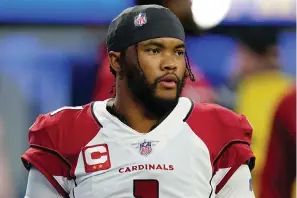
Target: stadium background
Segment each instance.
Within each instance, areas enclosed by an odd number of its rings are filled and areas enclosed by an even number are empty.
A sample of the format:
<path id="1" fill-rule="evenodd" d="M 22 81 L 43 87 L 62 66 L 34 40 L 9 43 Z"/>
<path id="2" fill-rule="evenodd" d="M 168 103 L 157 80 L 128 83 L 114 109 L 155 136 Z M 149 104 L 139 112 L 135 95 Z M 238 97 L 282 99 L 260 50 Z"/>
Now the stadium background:
<path id="1" fill-rule="evenodd" d="M 187 90 L 187 94 L 197 100 L 219 103 L 238 112 L 246 115 L 255 129 L 253 144 L 254 150 L 257 157 L 257 167 L 254 172 L 255 178 L 254 187 L 257 192 L 260 185 L 257 181 L 264 163 L 272 116 L 277 103 L 294 82 L 296 70 L 296 0 L 260 0 L 256 1 L 244 0 L 234 0 L 230 11 L 224 21 L 217 27 L 207 30 L 197 27 L 192 18 L 191 11 L 187 0 L 163 0 L 138 1 L 130 0 L 74 0 L 70 1 L 48 0 L 30 0 L 24 1 L 0 1 L 0 182 L 0 198 L 20 198 L 24 196 L 26 186 L 27 174 L 20 161 L 20 156 L 27 147 L 27 130 L 38 114 L 48 112 L 65 105 L 81 105 L 96 99 L 106 98 L 113 81 L 107 68 L 104 40 L 108 25 L 112 18 L 118 14 L 124 9 L 135 4 L 158 3 L 170 7 L 181 19 L 186 30 L 189 57 L 198 75 L 198 88 L 194 86 Z M 253 52 L 271 44 L 279 49 L 279 67 L 275 68 L 269 66 L 255 67 L 252 63 L 258 60 L 253 56 Z"/>

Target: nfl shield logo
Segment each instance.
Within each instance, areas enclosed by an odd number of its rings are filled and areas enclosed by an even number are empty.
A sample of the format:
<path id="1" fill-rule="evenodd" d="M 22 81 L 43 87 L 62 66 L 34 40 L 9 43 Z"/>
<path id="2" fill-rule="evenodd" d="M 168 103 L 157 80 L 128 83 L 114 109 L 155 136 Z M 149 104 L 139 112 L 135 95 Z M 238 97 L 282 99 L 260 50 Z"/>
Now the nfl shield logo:
<path id="1" fill-rule="evenodd" d="M 151 142 L 147 142 L 145 141 L 142 143 L 140 143 L 140 154 L 145 156 L 149 155 L 152 151 L 152 146 Z"/>
<path id="2" fill-rule="evenodd" d="M 139 13 L 136 17 L 135 15 L 134 21 L 134 25 L 137 26 L 141 26 L 147 23 L 147 18 L 145 13 Z"/>

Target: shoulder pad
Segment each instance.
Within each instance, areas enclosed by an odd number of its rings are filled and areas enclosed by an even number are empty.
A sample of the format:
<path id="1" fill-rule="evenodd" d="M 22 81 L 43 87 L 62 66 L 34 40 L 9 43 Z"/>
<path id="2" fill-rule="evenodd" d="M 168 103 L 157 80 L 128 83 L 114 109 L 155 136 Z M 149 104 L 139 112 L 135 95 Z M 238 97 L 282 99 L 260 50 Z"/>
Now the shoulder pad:
<path id="1" fill-rule="evenodd" d="M 251 143 L 252 134 L 253 130 L 249 122 L 244 115 L 237 114 L 234 112 L 226 108 L 216 104 L 199 104 L 201 105 L 197 108 L 204 108 L 206 112 L 207 111 L 212 112 L 212 118 L 213 116 L 212 122 L 217 123 L 221 130 L 222 130 L 220 136 L 225 137 L 224 139 L 228 142 L 231 141 L 242 140 L 248 142 L 250 145 Z"/>
<path id="2" fill-rule="evenodd" d="M 29 132 L 29 144 L 56 151 L 61 154 L 66 153 L 71 153 L 71 149 L 76 150 L 78 149 L 73 147 L 76 145 L 79 147 L 79 145 L 84 144 L 84 138 L 81 136 L 81 132 L 85 129 L 90 129 L 90 136 L 93 136 L 94 131 L 98 132 L 98 128 L 100 127 L 93 116 L 91 110 L 91 104 L 86 105 L 78 107 L 63 107 L 57 110 L 47 114 L 42 114 L 38 116 L 34 124 L 30 127 Z M 88 134 L 84 132 L 84 137 L 90 138 Z"/>
<path id="3" fill-rule="evenodd" d="M 203 140 L 210 150 L 211 152 L 211 156 L 213 160 L 218 157 L 219 153 L 225 148 L 234 144 L 241 143 L 250 145 L 252 136 L 252 128 L 249 123 L 244 116 L 235 113 L 225 108 L 218 105 L 212 104 L 207 104 L 195 103 L 193 110 L 186 122 L 188 123 L 190 127 L 199 138 Z"/>
<path id="4" fill-rule="evenodd" d="M 218 105 L 211 105 L 218 117 L 221 122 L 226 125 L 230 127 L 240 128 L 251 132 L 252 128 L 250 124 L 244 115 L 237 114 L 234 112 L 228 109 Z"/>
<path id="5" fill-rule="evenodd" d="M 70 131 L 73 125 L 74 117 L 75 119 L 76 115 L 80 113 L 80 111 L 84 108 L 80 107 L 74 108 L 63 107 L 61 108 L 49 113 L 39 115 L 33 125 L 30 127 L 29 132 L 29 143 L 31 144 L 35 144 L 46 147 L 50 147 L 52 149 L 57 149 L 56 144 L 61 138 L 62 137 L 66 135 L 67 131 Z"/>
<path id="6" fill-rule="evenodd" d="M 248 131 L 249 131 L 253 130 L 250 124 L 244 115 L 237 114 L 234 112 L 226 108 L 216 104 L 206 104 L 208 103 L 203 104 L 199 103 L 195 103 L 195 106 L 192 112 L 193 116 L 195 117 L 199 117 L 202 119 L 206 116 L 205 118 L 211 119 L 213 121 L 218 122 L 226 127 L 229 127 L 241 129 Z"/>
<path id="7" fill-rule="evenodd" d="M 50 113 L 40 115 L 36 120 L 29 130 L 29 140 L 30 148 L 23 154 L 21 158 L 26 168 L 29 169 L 33 166 L 39 170 L 63 197 L 69 197 L 67 192 L 65 190 L 57 181 L 53 176 L 60 176 L 69 178 L 73 178 L 75 169 L 81 149 L 96 136 L 100 129 L 100 125 L 99 123 L 93 114 L 92 107 L 93 103 L 80 107 L 64 107 Z"/>

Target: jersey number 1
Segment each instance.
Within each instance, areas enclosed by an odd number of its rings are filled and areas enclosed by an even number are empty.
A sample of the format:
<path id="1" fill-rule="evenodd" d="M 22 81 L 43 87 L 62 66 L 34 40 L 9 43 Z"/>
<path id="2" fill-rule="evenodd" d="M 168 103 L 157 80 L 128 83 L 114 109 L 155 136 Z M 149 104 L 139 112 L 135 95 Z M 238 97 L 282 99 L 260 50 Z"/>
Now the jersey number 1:
<path id="1" fill-rule="evenodd" d="M 133 194 L 135 198 L 159 198 L 159 184 L 158 180 L 134 180 L 133 185 Z"/>

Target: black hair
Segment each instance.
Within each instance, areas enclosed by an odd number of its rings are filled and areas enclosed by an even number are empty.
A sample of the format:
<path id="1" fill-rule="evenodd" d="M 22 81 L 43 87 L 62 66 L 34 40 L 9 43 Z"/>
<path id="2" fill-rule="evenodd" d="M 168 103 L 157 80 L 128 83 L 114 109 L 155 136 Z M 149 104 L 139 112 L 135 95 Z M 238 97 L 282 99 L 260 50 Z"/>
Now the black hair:
<path id="1" fill-rule="evenodd" d="M 191 68 L 187 52 L 185 52 L 185 57 L 186 65 L 186 69 L 188 73 L 188 75 L 191 81 L 194 82 L 195 81 L 195 77 L 191 69 Z"/>

